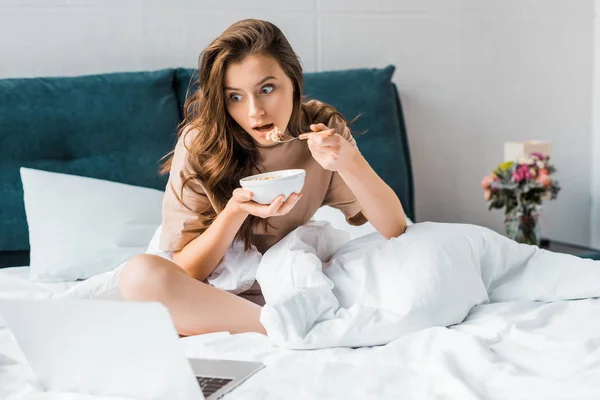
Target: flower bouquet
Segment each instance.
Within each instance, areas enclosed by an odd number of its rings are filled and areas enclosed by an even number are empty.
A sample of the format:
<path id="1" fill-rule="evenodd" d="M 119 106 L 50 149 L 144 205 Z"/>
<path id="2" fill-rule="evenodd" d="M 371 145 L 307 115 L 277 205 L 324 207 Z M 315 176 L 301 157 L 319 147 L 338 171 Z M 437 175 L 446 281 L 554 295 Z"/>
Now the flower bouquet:
<path id="1" fill-rule="evenodd" d="M 505 225 L 507 236 L 518 242 L 535 245 L 540 245 L 539 227 L 538 222 L 543 200 L 552 200 L 556 198 L 560 188 L 558 182 L 550 177 L 557 170 L 549 163 L 549 156 L 545 156 L 540 153 L 531 153 L 530 157 L 516 162 L 509 161 L 501 164 L 489 175 L 483 178 L 481 184 L 484 190 L 484 199 L 489 202 L 489 209 L 505 209 Z"/>

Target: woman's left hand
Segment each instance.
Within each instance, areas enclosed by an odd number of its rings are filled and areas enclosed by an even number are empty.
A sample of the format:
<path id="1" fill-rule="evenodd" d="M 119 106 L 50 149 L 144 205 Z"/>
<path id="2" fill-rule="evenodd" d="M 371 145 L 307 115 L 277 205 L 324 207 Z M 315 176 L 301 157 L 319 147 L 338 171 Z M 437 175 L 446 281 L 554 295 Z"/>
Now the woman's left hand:
<path id="1" fill-rule="evenodd" d="M 309 135 L 307 140 L 309 149 L 314 159 L 325 169 L 332 171 L 343 171 L 347 169 L 356 158 L 359 153 L 357 148 L 342 136 L 335 132 L 335 129 L 330 129 L 325 124 L 320 123 L 311 125 L 310 128 L 312 131 Z"/>

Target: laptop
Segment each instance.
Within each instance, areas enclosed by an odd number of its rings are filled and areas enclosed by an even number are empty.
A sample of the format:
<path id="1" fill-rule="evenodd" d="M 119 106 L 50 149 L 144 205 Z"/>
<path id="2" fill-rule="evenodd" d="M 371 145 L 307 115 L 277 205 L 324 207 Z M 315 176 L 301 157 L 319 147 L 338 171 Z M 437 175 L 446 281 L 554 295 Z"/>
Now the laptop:
<path id="1" fill-rule="evenodd" d="M 216 399 L 227 393 L 263 367 L 262 363 L 256 362 L 204 359 L 187 359 L 168 311 L 162 303 L 63 299 L 52 300 L 12 299 L 0 301 L 0 311 L 7 326 L 11 330 L 43 390 L 52 392 L 83 393 L 95 395 L 125 397 L 136 399 L 180 399 L 185 400 Z"/>

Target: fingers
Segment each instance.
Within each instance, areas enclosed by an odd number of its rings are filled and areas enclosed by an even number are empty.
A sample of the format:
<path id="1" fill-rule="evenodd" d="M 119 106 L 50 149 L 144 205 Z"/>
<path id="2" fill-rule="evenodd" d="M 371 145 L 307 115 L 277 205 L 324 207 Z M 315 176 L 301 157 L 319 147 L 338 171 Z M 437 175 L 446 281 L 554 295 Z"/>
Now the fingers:
<path id="1" fill-rule="evenodd" d="M 285 199 L 283 195 L 280 195 L 268 206 L 267 213 L 266 217 L 273 216 L 277 215 L 277 213 L 280 208 L 284 203 Z"/>
<path id="2" fill-rule="evenodd" d="M 276 216 L 286 215 L 295 205 L 302 196 L 302 194 L 292 193 L 286 201 L 283 195 L 278 196 L 271 204 L 267 205 L 260 204 L 253 202 L 248 202 L 241 205 L 245 211 L 251 214 L 262 218 L 266 218 Z"/>
<path id="3" fill-rule="evenodd" d="M 270 204 L 259 204 L 248 200 L 242 201 L 238 200 L 242 209 L 249 214 L 262 218 L 276 217 L 277 216 L 284 215 L 291 211 L 302 197 L 302 193 L 292 193 L 287 199 L 282 195 L 277 196 Z M 248 199 L 248 194 L 241 191 L 243 189 L 235 189 L 239 192 L 234 191 L 234 195 L 241 199 Z"/>
<path id="4" fill-rule="evenodd" d="M 329 129 L 326 125 L 322 123 L 317 123 L 319 124 L 311 124 L 310 127 L 311 131 L 316 132 L 322 131 L 329 130 Z"/>
<path id="5" fill-rule="evenodd" d="M 344 139 L 340 135 L 336 134 L 334 130 L 329 130 L 334 132 L 333 133 L 324 135 L 320 133 L 309 134 L 308 142 L 309 146 L 332 147 L 339 147 L 340 143 L 340 139 Z"/>
<path id="6" fill-rule="evenodd" d="M 236 188 L 233 192 L 232 196 L 240 203 L 248 202 L 248 201 L 252 200 L 253 193 L 249 190 L 241 188 Z"/>
<path id="7" fill-rule="evenodd" d="M 240 207 L 246 212 L 252 215 L 262 218 L 267 218 L 273 215 L 276 210 L 280 207 L 283 202 L 283 196 L 279 196 L 269 205 L 260 204 L 252 201 L 240 203 Z"/>
<path id="8" fill-rule="evenodd" d="M 319 144 L 319 145 L 325 142 L 335 135 L 335 131 L 336 130 L 332 129 L 331 130 L 321 131 L 317 133 L 310 133 L 308 136 L 308 142 L 311 143 L 315 144 Z"/>
<path id="9" fill-rule="evenodd" d="M 284 196 L 282 195 L 277 198 L 270 206 L 270 212 L 269 216 L 279 216 L 287 214 L 292 209 L 302 196 L 302 194 L 292 193 L 288 198 L 288 199 L 284 201 Z"/>
<path id="10" fill-rule="evenodd" d="M 321 122 L 317 124 L 312 124 L 308 127 L 313 131 L 299 135 L 301 139 L 308 139 L 308 141 L 318 141 L 315 143 L 320 144 L 321 137 L 326 137 L 331 136 L 335 134 L 335 129 L 331 129 Z"/>
<path id="11" fill-rule="evenodd" d="M 327 136 L 333 135 L 335 133 L 335 129 L 331 129 L 324 124 L 323 123 L 319 123 L 317 124 L 312 124 L 311 123 L 310 128 L 312 132 L 308 134 L 309 138 L 318 136 L 322 135 Z"/>
<path id="12" fill-rule="evenodd" d="M 279 208 L 277 211 L 277 215 L 284 215 L 286 214 L 293 209 L 293 208 L 302 197 L 303 195 L 300 193 L 292 193 L 288 198 Z"/>

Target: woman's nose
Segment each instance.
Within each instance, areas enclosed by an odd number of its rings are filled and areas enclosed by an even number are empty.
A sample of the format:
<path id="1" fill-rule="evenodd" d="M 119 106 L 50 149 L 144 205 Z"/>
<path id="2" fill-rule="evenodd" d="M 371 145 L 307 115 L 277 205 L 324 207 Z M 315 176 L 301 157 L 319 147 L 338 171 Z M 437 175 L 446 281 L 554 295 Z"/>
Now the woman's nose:
<path id="1" fill-rule="evenodd" d="M 250 98 L 249 105 L 248 116 L 252 118 L 259 116 L 264 114 L 264 110 L 261 103 L 255 99 Z"/>

